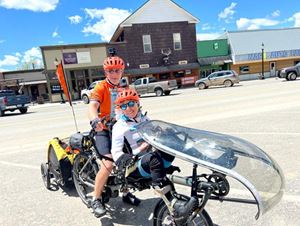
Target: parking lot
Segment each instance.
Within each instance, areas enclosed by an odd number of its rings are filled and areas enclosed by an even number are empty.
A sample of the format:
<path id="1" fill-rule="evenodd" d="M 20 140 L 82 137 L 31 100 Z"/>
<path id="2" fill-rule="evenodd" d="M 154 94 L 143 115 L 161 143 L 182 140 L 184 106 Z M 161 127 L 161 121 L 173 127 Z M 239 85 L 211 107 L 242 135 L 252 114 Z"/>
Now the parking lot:
<path id="1" fill-rule="evenodd" d="M 225 226 L 256 225 L 263 226 L 295 226 L 300 225 L 299 209 L 300 205 L 300 172 L 299 168 L 300 156 L 299 152 L 300 142 L 300 80 L 290 82 L 273 78 L 264 80 L 247 81 L 229 88 L 220 87 L 201 90 L 194 88 L 176 90 L 169 96 L 157 97 L 148 95 L 141 98 L 143 110 L 148 112 L 149 117 L 166 121 L 188 127 L 223 133 L 243 138 L 255 144 L 261 148 L 275 159 L 283 170 L 286 180 L 286 186 L 285 193 L 281 202 L 257 221 L 253 218 L 258 210 L 255 206 L 235 203 L 222 203 L 215 201 L 209 201 L 206 209 L 216 225 Z M 1 182 L 0 191 L 0 225 L 35 225 L 39 226 L 48 225 L 123 225 L 151 225 L 151 213 L 158 199 L 151 190 L 136 193 L 143 201 L 139 207 L 133 208 L 122 203 L 121 199 L 110 200 L 109 215 L 100 219 L 95 218 L 83 204 L 77 195 L 75 189 L 66 190 L 48 191 L 43 184 L 40 172 L 40 163 L 46 161 L 47 144 L 52 137 L 66 137 L 76 132 L 71 110 L 68 104 L 55 103 L 42 105 L 32 106 L 29 110 L 28 114 L 10 113 L 0 119 L 0 137 L 1 141 L 0 156 L 0 178 Z M 74 107 L 78 125 L 80 131 L 87 131 L 89 127 L 87 116 L 87 106 L 80 102 L 75 102 Z M 181 161 L 176 161 L 186 175 L 191 169 L 191 165 Z M 185 192 L 184 187 L 178 187 L 179 191 Z M 232 187 L 233 192 L 237 192 L 236 188 Z"/>

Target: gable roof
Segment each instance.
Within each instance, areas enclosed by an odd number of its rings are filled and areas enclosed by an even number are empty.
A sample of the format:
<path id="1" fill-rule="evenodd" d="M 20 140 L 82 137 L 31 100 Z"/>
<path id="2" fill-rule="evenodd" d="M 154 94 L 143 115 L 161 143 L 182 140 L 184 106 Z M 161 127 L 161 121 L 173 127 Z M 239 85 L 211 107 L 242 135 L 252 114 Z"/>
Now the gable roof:
<path id="1" fill-rule="evenodd" d="M 179 22 L 198 23 L 199 20 L 177 4 L 171 0 L 149 0 L 146 2 L 122 22 L 121 22 L 111 38 L 111 42 L 112 41 L 116 40 L 123 30 L 124 27 L 129 27 L 135 24 L 158 23 L 175 22 Z"/>

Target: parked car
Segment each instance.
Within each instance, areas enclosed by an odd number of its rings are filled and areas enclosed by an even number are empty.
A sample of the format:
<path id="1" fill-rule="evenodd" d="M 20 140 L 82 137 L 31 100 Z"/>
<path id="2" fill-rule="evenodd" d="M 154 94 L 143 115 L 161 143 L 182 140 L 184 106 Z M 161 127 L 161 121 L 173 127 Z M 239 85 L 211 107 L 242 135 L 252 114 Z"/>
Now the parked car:
<path id="1" fill-rule="evenodd" d="M 158 96 L 162 96 L 163 94 L 168 95 L 172 92 L 171 91 L 178 88 L 176 80 L 161 81 L 157 81 L 154 77 L 144 77 L 146 78 L 141 78 L 136 80 L 131 86 L 137 91 L 139 95 L 150 93 L 155 93 L 157 97 Z"/>
<path id="2" fill-rule="evenodd" d="M 229 87 L 232 86 L 240 81 L 238 74 L 233 70 L 223 70 L 225 71 L 220 71 L 214 72 L 209 75 L 205 78 L 200 79 L 195 82 L 195 86 L 199 88 L 200 89 L 205 89 L 211 86 L 215 86 L 224 85 L 225 87 Z"/>
<path id="3" fill-rule="evenodd" d="M 285 78 L 288 82 L 289 80 L 293 81 L 291 80 L 296 80 L 297 77 L 300 77 L 300 62 L 298 63 L 294 66 L 282 68 L 278 73 L 278 77 L 281 78 Z"/>
<path id="4" fill-rule="evenodd" d="M 28 108 L 28 104 L 30 103 L 30 99 L 29 96 L 25 95 L 16 95 L 14 90 L 0 90 L 0 117 L 4 115 L 6 111 L 8 111 L 12 112 L 16 110 L 19 110 L 21 114 L 25 114 L 27 112 Z"/>
<path id="5" fill-rule="evenodd" d="M 92 83 L 91 83 L 89 87 L 86 89 L 81 90 L 81 97 L 82 101 L 86 104 L 88 104 L 90 100 L 89 101 L 91 93 L 94 88 L 95 88 L 96 84 L 100 82 L 101 81 L 96 81 Z"/>

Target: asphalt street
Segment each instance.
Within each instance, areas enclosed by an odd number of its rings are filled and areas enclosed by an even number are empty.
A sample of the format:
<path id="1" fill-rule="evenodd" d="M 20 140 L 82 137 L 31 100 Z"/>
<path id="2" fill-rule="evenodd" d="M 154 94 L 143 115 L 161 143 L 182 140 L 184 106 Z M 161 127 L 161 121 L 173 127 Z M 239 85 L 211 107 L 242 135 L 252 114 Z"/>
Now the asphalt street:
<path id="1" fill-rule="evenodd" d="M 246 226 L 250 225 L 267 226 L 300 226 L 299 210 L 300 206 L 300 172 L 299 167 L 300 157 L 299 153 L 300 139 L 300 80 L 288 82 L 283 80 L 273 78 L 271 79 L 242 82 L 238 85 L 228 88 L 221 87 L 202 90 L 196 88 L 180 89 L 172 92 L 170 96 L 156 97 L 152 95 L 148 95 L 141 98 L 142 109 L 148 112 L 149 117 L 166 121 L 183 126 L 233 135 L 250 141 L 268 153 L 280 166 L 285 176 L 286 181 L 285 192 L 281 202 L 260 218 L 255 220 L 257 209 L 254 205 L 213 201 L 209 201 L 206 208 L 215 224 L 221 226 Z M 89 209 L 84 206 L 74 189 L 50 191 L 45 188 L 41 179 L 40 164 L 46 162 L 48 141 L 55 137 L 66 137 L 76 132 L 71 109 L 67 104 L 56 103 L 31 106 L 27 114 L 9 113 L 0 118 L 0 137 L 1 141 L 0 156 L 0 225 L 6 226 L 25 225 L 31 226 L 92 225 L 101 225 L 105 226 L 116 225 L 152 225 L 152 212 L 158 199 L 152 190 L 134 193 L 143 200 L 140 206 L 133 208 L 123 203 L 120 198 L 112 199 L 109 203 L 107 216 L 100 219 L 95 218 Z M 87 106 L 80 102 L 74 102 L 74 108 L 79 130 L 86 131 L 90 128 L 87 117 Z M 176 164 L 182 168 L 182 175 L 190 175 L 192 165 L 177 159 Z M 233 194 L 248 195 L 236 181 L 230 180 Z M 188 194 L 189 190 L 185 187 L 177 186 L 177 190 Z"/>

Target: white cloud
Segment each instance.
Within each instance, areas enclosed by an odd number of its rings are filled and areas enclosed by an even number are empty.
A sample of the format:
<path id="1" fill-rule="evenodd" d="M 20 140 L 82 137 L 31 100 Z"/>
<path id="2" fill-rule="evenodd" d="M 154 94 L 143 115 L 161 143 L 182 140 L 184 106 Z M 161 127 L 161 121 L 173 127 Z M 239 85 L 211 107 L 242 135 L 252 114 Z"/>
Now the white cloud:
<path id="1" fill-rule="evenodd" d="M 208 40 L 213 40 L 218 38 L 223 34 L 217 33 L 199 33 L 195 36 L 197 36 L 197 40 L 199 41 Z"/>
<path id="2" fill-rule="evenodd" d="M 218 19 L 220 20 L 224 19 L 222 20 L 225 20 L 226 23 L 229 23 L 231 19 L 232 19 L 235 12 L 235 8 L 237 4 L 238 3 L 232 2 L 230 6 L 226 8 L 221 12 L 218 15 Z"/>
<path id="3" fill-rule="evenodd" d="M 300 27 L 300 12 L 298 12 L 293 15 L 293 16 L 288 19 L 289 20 L 287 21 L 294 22 L 294 27 Z"/>
<path id="4" fill-rule="evenodd" d="M 22 61 L 25 62 L 29 62 L 33 60 L 35 61 L 36 60 L 40 62 L 42 58 L 42 56 L 39 48 L 38 47 L 34 47 L 24 52 Z"/>
<path id="5" fill-rule="evenodd" d="M 54 38 L 59 37 L 59 35 L 57 31 L 54 31 L 52 34 L 53 39 Z"/>
<path id="6" fill-rule="evenodd" d="M 4 40 L 0 40 L 0 44 L 4 43 L 6 41 Z"/>
<path id="7" fill-rule="evenodd" d="M 55 9 L 59 1 L 60 0 L 0 0 L 0 6 L 1 6 L 8 9 L 15 9 L 28 10 L 36 12 L 47 12 L 51 11 Z"/>
<path id="8" fill-rule="evenodd" d="M 71 24 L 78 24 L 82 21 L 82 17 L 78 15 L 74 15 L 76 16 L 71 16 L 67 18 L 70 20 Z"/>
<path id="9" fill-rule="evenodd" d="M 5 55 L 3 60 L 0 60 L 0 67 L 5 66 L 15 66 L 19 64 L 20 60 L 21 59 L 17 56 L 11 55 Z"/>
<path id="10" fill-rule="evenodd" d="M 273 16 L 271 17 L 276 17 L 280 16 L 280 12 L 281 11 L 278 10 L 274 11 L 271 15 Z"/>
<path id="11" fill-rule="evenodd" d="M 280 21 L 263 18 L 247 19 L 249 18 L 240 18 L 240 19 L 236 21 L 237 28 L 240 30 L 247 30 L 260 29 L 261 27 L 274 26 L 279 24 L 280 22 Z"/>
<path id="12" fill-rule="evenodd" d="M 201 28 L 203 30 L 210 30 L 211 28 L 211 26 L 207 23 L 206 23 L 202 25 Z"/>
<path id="13" fill-rule="evenodd" d="M 88 35 L 91 34 L 95 34 L 100 35 L 101 39 L 105 41 L 109 41 L 112 35 L 119 24 L 126 18 L 130 15 L 130 11 L 114 8 L 106 8 L 104 9 L 84 9 L 87 16 L 92 20 L 96 20 L 98 21 L 94 23 L 90 23 L 85 26 L 82 32 Z"/>

